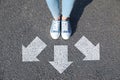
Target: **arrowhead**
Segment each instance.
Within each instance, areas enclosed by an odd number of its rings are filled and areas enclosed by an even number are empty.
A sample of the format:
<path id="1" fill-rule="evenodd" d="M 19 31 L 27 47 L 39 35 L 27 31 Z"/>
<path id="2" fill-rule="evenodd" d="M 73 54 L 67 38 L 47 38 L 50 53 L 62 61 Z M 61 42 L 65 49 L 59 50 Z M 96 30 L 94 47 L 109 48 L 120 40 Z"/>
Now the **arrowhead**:
<path id="1" fill-rule="evenodd" d="M 50 61 L 52 62 L 48 62 L 61 74 L 72 64 L 72 61 L 68 62 L 64 62 L 60 63 L 61 62 L 56 62 Z"/>
<path id="2" fill-rule="evenodd" d="M 100 60 L 100 44 L 98 43 L 90 52 L 83 60 Z"/>
<path id="3" fill-rule="evenodd" d="M 25 62 L 38 61 L 40 60 L 35 57 L 39 54 L 35 54 L 34 57 L 31 52 L 28 52 L 28 48 L 25 48 L 22 44 L 22 51 L 23 49 L 22 54 L 22 61 Z"/>
<path id="4" fill-rule="evenodd" d="M 37 37 L 26 47 L 22 45 L 22 61 L 25 62 L 39 61 L 39 59 L 37 59 L 37 57 L 40 53 L 47 45 L 40 39 L 38 38 L 40 37 Z"/>

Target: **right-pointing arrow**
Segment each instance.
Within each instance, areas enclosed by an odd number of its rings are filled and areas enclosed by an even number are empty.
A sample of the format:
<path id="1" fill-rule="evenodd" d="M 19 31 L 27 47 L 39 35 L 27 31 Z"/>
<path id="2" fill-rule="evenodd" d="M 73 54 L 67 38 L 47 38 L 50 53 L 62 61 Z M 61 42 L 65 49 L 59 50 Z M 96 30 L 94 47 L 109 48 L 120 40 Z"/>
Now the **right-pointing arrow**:
<path id="1" fill-rule="evenodd" d="M 76 46 L 85 56 L 84 60 L 100 60 L 100 47 L 99 43 L 95 46 L 84 36 L 75 44 L 75 48 Z"/>
<path id="2" fill-rule="evenodd" d="M 63 73 L 65 69 L 69 67 L 72 62 L 73 61 L 68 61 L 68 46 L 64 46 L 60 45 L 61 46 L 54 46 L 54 61 L 51 61 L 49 62 L 60 74 Z"/>

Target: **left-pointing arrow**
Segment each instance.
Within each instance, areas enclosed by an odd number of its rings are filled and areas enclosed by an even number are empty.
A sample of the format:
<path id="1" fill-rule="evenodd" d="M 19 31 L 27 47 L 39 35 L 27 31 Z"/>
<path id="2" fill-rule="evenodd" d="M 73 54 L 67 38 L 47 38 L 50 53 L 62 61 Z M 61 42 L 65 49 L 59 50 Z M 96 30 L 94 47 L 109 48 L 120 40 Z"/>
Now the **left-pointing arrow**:
<path id="1" fill-rule="evenodd" d="M 37 59 L 37 57 L 41 52 L 47 45 L 38 37 L 37 37 L 26 47 L 22 45 L 22 61 L 24 62 L 28 62 L 39 61 L 39 59 Z"/>

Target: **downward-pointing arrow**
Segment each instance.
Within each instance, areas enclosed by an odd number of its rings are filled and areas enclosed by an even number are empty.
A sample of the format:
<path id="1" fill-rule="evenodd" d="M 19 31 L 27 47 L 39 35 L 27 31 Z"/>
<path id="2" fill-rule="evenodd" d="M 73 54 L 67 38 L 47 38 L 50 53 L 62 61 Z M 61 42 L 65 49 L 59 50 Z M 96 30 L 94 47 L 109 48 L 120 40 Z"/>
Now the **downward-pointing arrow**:
<path id="1" fill-rule="evenodd" d="M 37 37 L 26 47 L 25 48 L 22 44 L 22 61 L 25 62 L 40 61 L 36 58 L 40 53 L 47 45 L 38 37 Z"/>
<path id="2" fill-rule="evenodd" d="M 84 35 L 75 45 L 86 57 L 85 56 L 84 60 L 100 60 L 100 47 L 99 42 L 95 47 Z"/>
<path id="3" fill-rule="evenodd" d="M 62 46 L 54 46 L 54 61 L 51 61 L 49 62 L 60 74 L 64 72 L 65 69 L 69 67 L 72 62 L 70 62 L 72 61 L 68 62 L 68 46 L 64 46 L 60 45 Z"/>

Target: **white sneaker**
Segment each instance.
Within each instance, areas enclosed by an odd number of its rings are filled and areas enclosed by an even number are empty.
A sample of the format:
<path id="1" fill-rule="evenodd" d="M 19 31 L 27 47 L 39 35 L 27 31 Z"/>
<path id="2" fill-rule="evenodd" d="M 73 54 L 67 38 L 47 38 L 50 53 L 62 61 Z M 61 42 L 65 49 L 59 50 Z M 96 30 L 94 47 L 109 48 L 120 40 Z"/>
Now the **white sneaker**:
<path id="1" fill-rule="evenodd" d="M 62 38 L 66 40 L 70 38 L 72 32 L 70 22 L 68 21 L 62 21 L 61 34 Z"/>
<path id="2" fill-rule="evenodd" d="M 60 21 L 54 20 L 53 19 L 52 24 L 50 30 L 50 34 L 53 39 L 58 39 L 60 35 Z"/>

